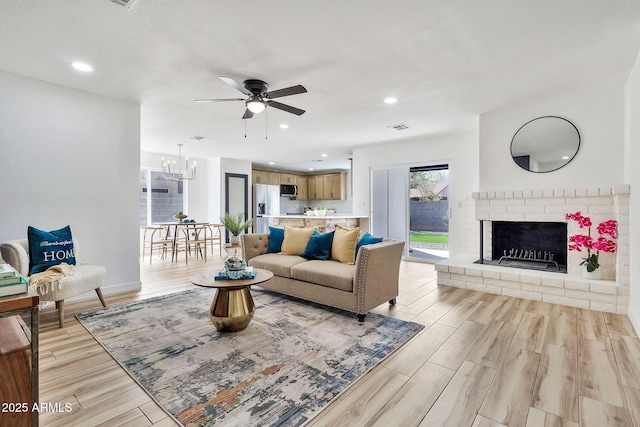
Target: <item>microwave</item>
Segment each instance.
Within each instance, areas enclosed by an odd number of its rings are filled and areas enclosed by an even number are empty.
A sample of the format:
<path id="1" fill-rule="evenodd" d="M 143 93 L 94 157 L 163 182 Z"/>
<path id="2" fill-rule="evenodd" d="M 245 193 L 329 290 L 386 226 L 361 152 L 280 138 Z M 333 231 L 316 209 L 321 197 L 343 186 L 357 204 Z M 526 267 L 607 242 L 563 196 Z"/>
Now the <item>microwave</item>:
<path id="1" fill-rule="evenodd" d="M 298 189 L 296 185 L 285 184 L 281 184 L 280 187 L 280 195 L 283 196 L 297 196 L 298 192 L 297 191 Z"/>

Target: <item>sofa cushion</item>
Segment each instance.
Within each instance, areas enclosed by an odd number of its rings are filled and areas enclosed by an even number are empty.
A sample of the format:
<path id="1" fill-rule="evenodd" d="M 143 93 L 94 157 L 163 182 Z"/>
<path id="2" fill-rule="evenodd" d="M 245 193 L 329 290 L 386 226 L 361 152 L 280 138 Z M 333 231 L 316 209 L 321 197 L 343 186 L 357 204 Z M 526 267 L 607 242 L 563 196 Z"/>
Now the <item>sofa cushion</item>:
<path id="1" fill-rule="evenodd" d="M 64 262 L 70 265 L 76 265 L 72 236 L 70 226 L 67 226 L 57 230 L 53 230 L 49 232 L 41 230 L 28 225 L 27 235 L 29 244 L 29 255 L 30 261 L 29 274 L 35 274 L 46 270 L 50 267 Z"/>
<path id="2" fill-rule="evenodd" d="M 356 248 L 360 231 L 359 227 L 352 229 L 344 228 L 336 224 L 331 252 L 331 258 L 338 261 L 348 264 L 355 264 L 356 254 Z"/>
<path id="3" fill-rule="evenodd" d="M 252 258 L 248 261 L 248 265 L 257 268 L 265 269 L 270 271 L 275 275 L 287 278 L 291 278 L 291 269 L 298 264 L 308 262 L 306 259 L 297 255 L 275 254 L 271 254 L 267 254 L 259 255 Z"/>
<path id="4" fill-rule="evenodd" d="M 314 231 L 309 241 L 305 250 L 301 255 L 304 258 L 312 260 L 329 260 L 331 256 L 331 251 L 333 236 L 333 232 L 321 233 Z"/>
<path id="5" fill-rule="evenodd" d="M 335 261 L 330 261 L 312 260 L 294 266 L 291 270 L 292 278 L 295 279 L 345 291 L 349 292 L 353 292 L 353 284 L 355 265 L 350 265 Z"/>
<path id="6" fill-rule="evenodd" d="M 280 228 L 274 227 L 269 226 L 270 233 L 269 234 L 268 246 L 267 253 L 277 253 L 281 252 L 281 249 L 284 238 L 284 229 Z"/>
<path id="7" fill-rule="evenodd" d="M 368 232 L 366 232 L 360 239 L 356 247 L 356 256 L 362 246 L 379 243 L 383 241 L 383 237 L 376 237 L 372 235 Z"/>
<path id="8" fill-rule="evenodd" d="M 281 249 L 283 253 L 290 255 L 299 255 L 303 253 L 315 228 L 300 228 L 285 226 L 284 229 L 284 238 Z"/>

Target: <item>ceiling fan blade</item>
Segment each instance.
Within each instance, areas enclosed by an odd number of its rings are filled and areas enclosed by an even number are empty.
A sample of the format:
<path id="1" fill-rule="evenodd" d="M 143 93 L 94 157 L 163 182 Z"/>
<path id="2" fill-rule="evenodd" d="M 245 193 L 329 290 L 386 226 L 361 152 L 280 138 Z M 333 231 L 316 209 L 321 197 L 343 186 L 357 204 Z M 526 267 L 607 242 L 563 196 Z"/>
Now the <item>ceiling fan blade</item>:
<path id="1" fill-rule="evenodd" d="M 220 76 L 219 78 L 224 82 L 235 88 L 242 93 L 246 95 L 252 95 L 252 93 L 246 89 L 243 85 L 239 83 L 230 77 Z"/>
<path id="2" fill-rule="evenodd" d="M 267 104 L 271 107 L 285 111 L 299 116 L 305 113 L 305 110 L 304 110 L 288 105 L 275 101 L 269 101 L 268 99 Z"/>
<path id="3" fill-rule="evenodd" d="M 280 89 L 272 91 L 266 93 L 266 96 L 271 99 L 303 93 L 306 93 L 307 91 L 305 87 L 301 85 L 292 86 L 287 88 Z"/>
<path id="4" fill-rule="evenodd" d="M 244 114 L 243 113 L 242 119 L 249 119 L 253 117 L 254 113 L 252 112 L 248 109 L 247 108 Z"/>
<path id="5" fill-rule="evenodd" d="M 193 101 L 196 102 L 203 103 L 210 102 L 215 102 L 234 101 L 245 101 L 245 99 L 243 98 L 228 98 L 226 99 L 197 99 Z"/>

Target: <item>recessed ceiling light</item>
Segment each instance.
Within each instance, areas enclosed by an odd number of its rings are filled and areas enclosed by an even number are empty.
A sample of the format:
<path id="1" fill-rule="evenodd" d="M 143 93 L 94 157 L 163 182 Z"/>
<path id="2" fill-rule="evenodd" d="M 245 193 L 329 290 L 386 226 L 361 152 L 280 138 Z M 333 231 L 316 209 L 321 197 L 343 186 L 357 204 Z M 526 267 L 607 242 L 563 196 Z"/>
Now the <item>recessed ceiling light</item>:
<path id="1" fill-rule="evenodd" d="M 272 165 L 276 164 L 274 163 L 276 162 L 271 161 L 267 164 Z"/>
<path id="2" fill-rule="evenodd" d="M 325 153 L 323 153 L 322 152 L 321 157 L 326 157 L 329 155 Z"/>
<path id="3" fill-rule="evenodd" d="M 313 171 L 315 169 L 311 167 L 307 169 L 310 171 Z"/>
<path id="4" fill-rule="evenodd" d="M 388 104 L 393 104 L 398 102 L 398 99 L 394 97 L 389 97 L 385 99 L 384 102 Z"/>
<path id="5" fill-rule="evenodd" d="M 79 71 L 85 72 L 89 72 L 93 71 L 93 67 L 90 65 L 85 63 L 79 62 L 73 62 L 71 65 L 73 68 Z"/>
<path id="6" fill-rule="evenodd" d="M 280 128 L 285 129 L 289 128 L 289 125 L 287 124 L 282 124 L 281 123 Z"/>
<path id="7" fill-rule="evenodd" d="M 569 156 L 562 156 L 562 159 L 565 160 L 569 159 Z"/>

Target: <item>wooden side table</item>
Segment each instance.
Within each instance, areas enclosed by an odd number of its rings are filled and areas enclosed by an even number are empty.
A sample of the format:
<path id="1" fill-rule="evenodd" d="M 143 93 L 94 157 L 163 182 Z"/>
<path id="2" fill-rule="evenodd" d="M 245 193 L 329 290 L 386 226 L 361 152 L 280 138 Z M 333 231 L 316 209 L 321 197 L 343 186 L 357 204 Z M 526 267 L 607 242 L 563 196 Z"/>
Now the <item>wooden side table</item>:
<path id="1" fill-rule="evenodd" d="M 0 419 L 0 426 L 28 426 L 37 427 L 39 423 L 39 411 L 32 411 L 33 406 L 39 402 L 39 314 L 38 309 L 39 295 L 31 290 L 26 294 L 0 298 L 0 365 L 6 365 L 11 369 L 0 369 L 0 376 L 5 384 L 13 383 L 16 387 L 8 387 L 1 389 L 0 401 L 15 404 L 8 413 L 3 413 Z M 30 313 L 30 328 L 25 325 L 20 315 Z M 30 349 L 30 370 L 28 364 L 28 354 L 24 354 Z M 13 376 L 10 382 L 5 380 L 5 375 Z M 21 379 L 26 376 L 29 380 L 27 384 Z M 25 389 L 30 389 L 29 398 Z"/>

